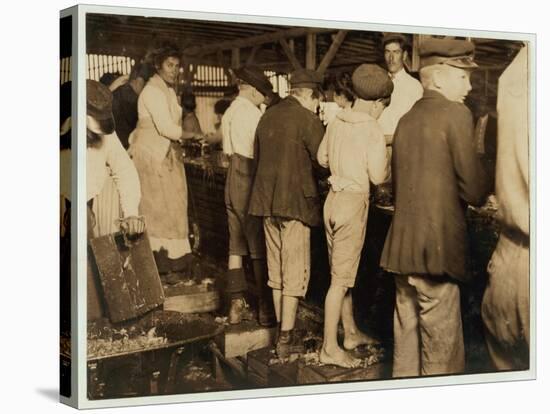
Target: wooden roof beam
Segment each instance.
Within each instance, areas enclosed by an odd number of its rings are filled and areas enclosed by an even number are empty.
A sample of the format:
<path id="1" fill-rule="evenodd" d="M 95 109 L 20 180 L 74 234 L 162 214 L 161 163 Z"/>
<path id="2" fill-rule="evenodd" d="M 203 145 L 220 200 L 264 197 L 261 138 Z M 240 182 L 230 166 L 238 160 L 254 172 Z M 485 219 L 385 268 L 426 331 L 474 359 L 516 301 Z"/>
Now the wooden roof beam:
<path id="1" fill-rule="evenodd" d="M 279 42 L 284 52 L 292 66 L 295 70 L 300 69 L 303 67 L 294 54 L 294 53 L 289 45 L 286 41 L 285 39 L 280 39 Z"/>
<path id="2" fill-rule="evenodd" d="M 330 47 L 324 56 L 322 60 L 317 69 L 317 72 L 323 74 L 326 70 L 332 61 L 339 49 L 348 31 L 346 30 L 340 30 L 335 36 L 332 43 Z"/>
<path id="3" fill-rule="evenodd" d="M 334 32 L 337 29 L 317 28 L 294 28 L 245 38 L 222 42 L 214 44 L 202 46 L 193 46 L 189 47 L 184 50 L 184 55 L 196 55 L 201 53 L 206 54 L 215 53 L 219 50 L 224 50 L 238 48 L 243 48 L 270 43 L 279 42 L 280 39 L 299 37 L 305 36 L 311 34 Z"/>

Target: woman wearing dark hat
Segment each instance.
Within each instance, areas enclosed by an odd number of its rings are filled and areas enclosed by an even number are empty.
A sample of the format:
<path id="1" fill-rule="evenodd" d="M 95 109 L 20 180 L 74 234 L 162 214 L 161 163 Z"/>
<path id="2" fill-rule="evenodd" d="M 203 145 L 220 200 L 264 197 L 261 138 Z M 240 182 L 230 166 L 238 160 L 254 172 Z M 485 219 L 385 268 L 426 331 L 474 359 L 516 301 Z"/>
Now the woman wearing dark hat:
<path id="1" fill-rule="evenodd" d="M 87 170 L 88 238 L 96 237 L 110 233 L 115 229 L 109 226 L 99 226 L 98 217 L 102 216 L 103 203 L 99 202 L 99 197 L 105 190 L 106 183 L 110 182 L 107 177 L 112 176 L 112 181 L 118 190 L 122 221 L 120 225 L 130 235 L 143 233 L 145 226 L 144 222 L 138 215 L 138 208 L 141 195 L 138 175 L 134 165 L 114 132 L 114 122 L 112 114 L 112 95 L 107 87 L 93 80 L 87 80 L 87 160 L 86 164 Z M 99 281 L 89 260 L 88 265 L 88 320 L 97 319 L 105 314 L 98 293 Z"/>
<path id="2" fill-rule="evenodd" d="M 176 47 L 168 44 L 156 50 L 152 56 L 156 72 L 149 80 L 138 99 L 138 124 L 132 135 L 129 151 L 139 174 L 142 188 L 142 197 L 140 205 L 140 213 L 145 216 L 152 247 L 156 255 L 160 274 L 179 272 L 187 266 L 188 254 L 192 252 L 189 241 L 188 206 L 187 183 L 183 164 L 178 159 L 174 145 L 184 139 L 193 138 L 196 134 L 184 131 L 182 127 L 182 112 L 174 88 L 178 78 L 180 63 L 180 52 Z M 165 254 L 159 255 L 161 251 L 167 254 L 167 261 L 161 260 Z"/>

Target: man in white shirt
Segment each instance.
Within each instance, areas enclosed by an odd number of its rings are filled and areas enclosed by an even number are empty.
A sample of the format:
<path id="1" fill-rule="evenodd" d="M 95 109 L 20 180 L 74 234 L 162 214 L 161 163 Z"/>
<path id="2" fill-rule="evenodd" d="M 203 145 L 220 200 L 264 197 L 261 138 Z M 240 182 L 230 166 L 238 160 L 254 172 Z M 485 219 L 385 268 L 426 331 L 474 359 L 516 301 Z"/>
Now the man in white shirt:
<path id="1" fill-rule="evenodd" d="M 221 122 L 223 151 L 230 159 L 225 188 L 225 200 L 229 231 L 229 250 L 227 284 L 227 293 L 232 297 L 228 318 L 230 324 L 239 324 L 246 315 L 247 304 L 244 295 L 247 290 L 247 284 L 243 267 L 242 257 L 249 254 L 252 260 L 254 275 L 258 290 L 258 320 L 261 326 L 270 326 L 275 324 L 275 316 L 270 290 L 267 285 L 268 276 L 267 271 L 265 238 L 262 219 L 248 214 L 250 193 L 254 177 L 254 144 L 256 129 L 262 114 L 259 108 L 268 94 L 272 93 L 272 85 L 260 69 L 245 67 L 233 71 L 239 80 L 239 94 L 224 114 Z"/>
<path id="2" fill-rule="evenodd" d="M 390 104 L 382 113 L 378 121 L 386 138 L 387 143 L 391 144 L 395 130 L 399 121 L 404 114 L 410 110 L 414 103 L 422 97 L 423 93 L 423 89 L 420 82 L 407 73 L 404 67 L 404 63 L 408 57 L 407 47 L 408 43 L 406 38 L 400 34 L 393 33 L 385 35 L 382 41 L 384 51 L 384 58 L 389 74 L 392 79 L 394 86 Z"/>

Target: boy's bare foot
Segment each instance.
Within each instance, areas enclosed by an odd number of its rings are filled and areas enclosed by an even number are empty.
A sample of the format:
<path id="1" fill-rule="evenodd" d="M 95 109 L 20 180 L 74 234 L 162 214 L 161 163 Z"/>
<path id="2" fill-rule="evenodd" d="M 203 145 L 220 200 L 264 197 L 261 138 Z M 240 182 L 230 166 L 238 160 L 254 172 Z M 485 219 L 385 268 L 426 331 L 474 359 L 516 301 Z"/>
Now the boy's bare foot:
<path id="1" fill-rule="evenodd" d="M 379 343 L 377 340 L 371 337 L 360 331 L 353 333 L 345 334 L 344 341 L 343 345 L 345 350 L 352 350 L 363 344 L 373 345 Z"/>
<path id="2" fill-rule="evenodd" d="M 352 356 L 347 352 L 338 347 L 333 351 L 328 353 L 324 347 L 320 350 L 319 361 L 324 364 L 330 364 L 339 366 L 345 368 L 353 368 L 357 367 L 361 364 L 361 360 Z"/>

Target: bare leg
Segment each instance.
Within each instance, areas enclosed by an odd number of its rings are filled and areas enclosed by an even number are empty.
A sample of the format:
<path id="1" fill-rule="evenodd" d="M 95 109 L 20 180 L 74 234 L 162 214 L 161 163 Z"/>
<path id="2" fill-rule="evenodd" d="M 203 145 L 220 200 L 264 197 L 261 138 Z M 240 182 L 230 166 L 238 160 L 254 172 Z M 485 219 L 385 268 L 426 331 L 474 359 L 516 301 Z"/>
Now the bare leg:
<path id="1" fill-rule="evenodd" d="M 331 284 L 326 297 L 325 304 L 324 341 L 320 354 L 320 362 L 327 364 L 331 364 L 347 368 L 358 366 L 361 361 L 348 353 L 339 346 L 337 339 L 337 333 L 338 325 L 342 312 L 344 298 L 348 288 Z"/>
<path id="2" fill-rule="evenodd" d="M 281 319 L 281 331 L 288 331 L 293 329 L 295 324 L 296 315 L 299 301 L 298 297 L 282 295 Z"/>
<path id="3" fill-rule="evenodd" d="M 278 323 L 281 322 L 281 318 L 282 298 L 282 290 L 273 288 L 272 291 L 274 306 L 276 317 Z"/>
<path id="4" fill-rule="evenodd" d="M 359 330 L 355 322 L 353 314 L 353 304 L 351 291 L 348 291 L 343 300 L 342 311 L 342 320 L 344 331 L 344 348 L 347 350 L 355 349 L 358 345 L 375 343 L 378 342 Z"/>
<path id="5" fill-rule="evenodd" d="M 228 261 L 228 268 L 229 270 L 234 269 L 239 269 L 243 267 L 242 262 L 242 256 L 234 255 L 230 255 Z"/>

